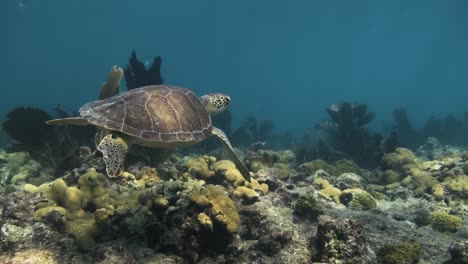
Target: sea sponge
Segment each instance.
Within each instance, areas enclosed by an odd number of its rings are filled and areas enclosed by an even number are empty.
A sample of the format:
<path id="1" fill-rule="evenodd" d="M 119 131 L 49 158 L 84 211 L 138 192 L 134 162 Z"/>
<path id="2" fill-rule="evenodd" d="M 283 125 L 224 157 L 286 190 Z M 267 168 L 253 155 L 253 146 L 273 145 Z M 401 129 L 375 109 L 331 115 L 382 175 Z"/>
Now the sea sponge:
<path id="1" fill-rule="evenodd" d="M 326 171 L 330 173 L 331 167 L 328 163 L 323 160 L 318 159 L 316 160 L 312 160 L 312 161 L 301 164 L 298 168 L 298 171 L 302 172 L 308 175 L 312 175 L 317 171 L 321 169 Z"/>
<path id="2" fill-rule="evenodd" d="M 319 189 L 318 194 L 322 197 L 328 200 L 331 200 L 337 203 L 341 203 L 339 198 L 341 195 L 342 191 L 339 189 L 330 184 L 327 180 L 320 178 L 318 178 L 314 180 L 313 184 Z"/>
<path id="3" fill-rule="evenodd" d="M 412 179 L 414 184 L 415 194 L 419 196 L 423 194 L 428 190 L 432 189 L 433 186 L 439 183 L 436 178 L 433 177 L 431 173 L 414 168 L 411 171 Z"/>
<path id="4" fill-rule="evenodd" d="M 248 201 L 252 202 L 257 200 L 260 195 L 252 189 L 249 188 L 244 186 L 238 186 L 234 192 L 234 194 L 238 197 L 240 197 Z"/>
<path id="5" fill-rule="evenodd" d="M 240 218 L 235 206 L 231 199 L 225 194 L 224 190 L 221 186 L 211 185 L 207 185 L 205 189 L 202 190 L 200 194 L 204 195 L 210 202 L 211 206 L 211 214 L 212 219 L 221 224 L 226 228 L 226 230 L 232 233 L 237 232 L 240 224 Z"/>
<path id="6" fill-rule="evenodd" d="M 53 211 L 55 211 L 59 212 L 62 216 L 66 216 L 67 214 L 67 212 L 65 208 L 58 206 L 48 206 L 46 207 L 40 208 L 35 211 L 34 214 L 34 218 L 35 220 L 39 220 L 43 218 Z"/>
<path id="7" fill-rule="evenodd" d="M 392 184 L 401 181 L 404 174 L 399 173 L 393 170 L 389 169 L 390 170 L 385 170 L 384 172 L 380 174 L 380 181 L 384 184 Z"/>
<path id="8" fill-rule="evenodd" d="M 429 216 L 429 221 L 434 229 L 436 229 L 443 232 L 455 232 L 459 229 L 460 229 L 463 223 L 462 219 L 459 217 L 452 215 L 449 214 L 443 211 L 433 211 Z"/>
<path id="9" fill-rule="evenodd" d="M 360 169 L 358 165 L 352 160 L 348 159 L 340 159 L 342 160 L 338 160 L 332 164 L 329 172 L 333 175 L 338 176 L 344 173 L 353 173 L 358 174 L 360 173 Z"/>
<path id="10" fill-rule="evenodd" d="M 78 245 L 81 249 L 88 250 L 95 246 L 96 244 L 95 238 L 99 232 L 93 215 L 91 214 L 85 217 L 71 221 L 66 222 L 66 226 L 65 228 L 66 232 L 73 235 Z"/>
<path id="11" fill-rule="evenodd" d="M 211 231 L 213 230 L 213 223 L 210 217 L 206 214 L 202 212 L 198 215 L 197 219 L 203 227 Z"/>
<path id="12" fill-rule="evenodd" d="M 411 150 L 404 148 L 399 148 L 395 149 L 395 151 L 384 155 L 380 164 L 383 170 L 390 169 L 402 173 L 412 167 L 418 166 L 417 158 L 416 157 Z"/>
<path id="13" fill-rule="evenodd" d="M 30 192 L 42 192 L 45 196 L 50 198 L 54 202 L 44 205 L 53 207 L 49 209 L 43 208 L 39 208 L 35 215 L 36 219 L 45 216 L 49 212 L 55 210 L 63 213 L 63 210 L 57 208 L 62 208 L 66 210 L 66 214 L 67 218 L 71 219 L 75 219 L 80 217 L 84 215 L 84 211 L 82 208 L 86 207 L 87 201 L 85 198 L 85 196 L 81 190 L 75 187 L 68 187 L 63 179 L 57 179 L 49 184 L 42 184 L 41 186 L 37 187 L 30 185 L 25 186 L 24 190 Z"/>
<path id="14" fill-rule="evenodd" d="M 265 162 L 267 161 L 263 160 L 261 156 L 252 156 L 248 158 L 248 164 L 251 172 L 256 172 L 262 169 L 268 168 L 270 166 Z"/>
<path id="15" fill-rule="evenodd" d="M 342 192 L 342 193 L 340 197 L 340 201 L 347 206 L 352 209 L 357 210 L 367 210 L 371 209 L 376 208 L 377 204 L 375 199 L 372 195 L 365 191 L 361 189 L 347 189 Z"/>

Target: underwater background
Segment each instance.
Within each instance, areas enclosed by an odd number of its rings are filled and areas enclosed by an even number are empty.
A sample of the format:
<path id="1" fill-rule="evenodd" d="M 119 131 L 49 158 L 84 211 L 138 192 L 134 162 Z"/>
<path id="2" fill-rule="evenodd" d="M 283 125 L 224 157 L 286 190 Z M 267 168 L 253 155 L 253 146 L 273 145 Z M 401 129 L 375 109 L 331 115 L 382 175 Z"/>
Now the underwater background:
<path id="1" fill-rule="evenodd" d="M 0 48 L 3 52 L 0 62 L 0 198 L 0 263 L 290 263 L 339 264 L 372 263 L 432 263 L 459 264 L 468 262 L 468 1 L 404 0 L 313 1 L 247 0 L 234 1 L 194 0 L 116 0 L 112 1 L 4 0 L 0 2 Z M 158 87 L 168 101 L 151 104 L 158 96 L 144 98 L 136 87 L 165 84 L 188 88 L 198 96 L 221 92 L 231 97 L 219 99 L 229 109 L 216 115 L 211 97 L 172 96 L 182 91 Z M 108 120 L 135 124 L 136 133 L 110 127 L 100 119 L 91 126 L 66 126 L 82 105 L 99 99 L 105 100 L 88 106 L 96 116 L 81 114 L 88 121 L 101 114 Z M 176 119 L 186 137 L 208 139 L 188 147 L 171 127 Z M 141 143 L 146 126 L 159 134 L 158 148 Z M 161 140 L 162 135 L 175 135 L 177 139 Z M 125 115 L 119 106 L 125 100 Z M 221 130 L 212 130 L 208 120 Z M 140 110 L 126 116 L 130 108 Z"/>
<path id="2" fill-rule="evenodd" d="M 252 114 L 262 119 L 272 119 L 279 129 L 301 133 L 325 116 L 323 109 L 338 101 L 349 101 L 367 104 L 376 114 L 375 129 L 381 129 L 383 121 L 389 122 L 394 108 L 405 108 L 415 124 L 419 125 L 432 114 L 440 116 L 450 113 L 459 116 L 465 110 L 467 93 L 468 39 L 466 32 L 468 3 L 462 0 L 446 1 L 292 1 L 136 1 L 63 1 L 5 0 L 0 3 L 2 39 L 0 46 L 5 52 L 0 65 L 0 80 L 4 86 L 0 114 L 19 104 L 35 105 L 49 107 L 60 104 L 72 111 L 93 98 L 110 66 L 115 64 L 124 66 L 131 51 L 136 50 L 142 61 L 150 61 L 157 55 L 163 58 L 163 76 L 166 83 L 190 88 L 200 95 L 220 91 L 230 94 L 233 99 L 232 108 L 236 125 Z"/>

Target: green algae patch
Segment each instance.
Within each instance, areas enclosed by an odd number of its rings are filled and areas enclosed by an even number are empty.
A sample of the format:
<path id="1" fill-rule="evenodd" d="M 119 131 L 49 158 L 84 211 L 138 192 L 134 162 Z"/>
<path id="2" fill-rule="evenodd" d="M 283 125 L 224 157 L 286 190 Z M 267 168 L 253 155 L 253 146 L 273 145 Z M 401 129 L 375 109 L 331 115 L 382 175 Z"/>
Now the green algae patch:
<path id="1" fill-rule="evenodd" d="M 313 194 L 309 193 L 300 196 L 297 200 L 294 206 L 294 213 L 299 216 L 313 220 L 317 220 L 318 216 L 323 214 L 324 212 L 322 208 L 318 202 L 317 201 Z"/>
<path id="2" fill-rule="evenodd" d="M 313 175 L 316 171 L 320 170 L 324 170 L 332 175 L 338 176 L 344 173 L 351 173 L 360 174 L 360 168 L 353 160 L 347 159 L 338 160 L 330 164 L 323 160 L 317 159 L 312 161 L 301 164 L 298 168 L 298 170 L 309 175 Z"/>
<path id="3" fill-rule="evenodd" d="M 433 228 L 443 232 L 455 232 L 459 229 L 460 229 L 463 223 L 463 222 L 461 218 L 447 213 L 442 211 L 433 211 L 429 216 L 429 221 L 431 225 Z"/>
<path id="4" fill-rule="evenodd" d="M 377 207 L 377 203 L 374 197 L 369 193 L 363 190 L 359 189 L 348 189 L 343 191 L 340 197 L 340 201 L 344 204 L 350 208 L 354 210 L 359 210 L 363 211 L 372 209 Z"/>
<path id="5" fill-rule="evenodd" d="M 405 243 L 390 245 L 386 245 L 379 250 L 378 255 L 378 259 L 379 263 L 384 264 L 414 264 L 419 263 L 420 258 L 422 253 L 422 247 L 420 243 L 414 242 Z"/>

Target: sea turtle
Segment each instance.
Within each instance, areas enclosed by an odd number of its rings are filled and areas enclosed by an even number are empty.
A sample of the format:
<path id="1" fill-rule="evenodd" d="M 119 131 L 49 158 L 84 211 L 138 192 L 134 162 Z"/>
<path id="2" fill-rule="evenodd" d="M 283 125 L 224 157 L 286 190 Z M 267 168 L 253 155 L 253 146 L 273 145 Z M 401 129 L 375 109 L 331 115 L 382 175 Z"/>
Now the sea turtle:
<path id="1" fill-rule="evenodd" d="M 131 90 L 123 93 L 119 93 L 101 100 L 90 102 L 81 107 L 79 111 L 80 116 L 60 119 L 48 120 L 47 124 L 95 125 L 98 129 L 96 139 L 97 149 L 103 153 L 107 174 L 112 177 L 120 175 L 123 170 L 123 165 L 128 148 L 133 144 L 150 147 L 167 148 L 172 148 L 188 146 L 204 140 L 211 136 L 217 137 L 223 144 L 231 155 L 237 167 L 245 179 L 250 181 L 250 173 L 233 149 L 227 137 L 223 131 L 213 126 L 210 115 L 224 111 L 230 105 L 230 97 L 223 94 L 210 94 L 198 97 L 191 91 L 185 88 L 167 85 L 152 85 Z"/>

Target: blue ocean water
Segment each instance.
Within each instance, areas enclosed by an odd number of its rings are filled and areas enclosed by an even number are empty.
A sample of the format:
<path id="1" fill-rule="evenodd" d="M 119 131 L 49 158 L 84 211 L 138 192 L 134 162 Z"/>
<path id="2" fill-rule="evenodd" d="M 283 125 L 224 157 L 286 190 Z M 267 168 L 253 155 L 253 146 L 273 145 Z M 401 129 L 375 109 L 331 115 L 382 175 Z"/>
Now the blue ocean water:
<path id="1" fill-rule="evenodd" d="M 443 1 L 433 0 L 403 1 L 366 0 L 356 1 L 291 1 L 263 0 L 247 1 L 177 0 L 140 1 L 117 0 L 112 1 L 2 0 L 0 4 L 0 48 L 3 52 L 0 67 L 1 98 L 0 116 L 18 105 L 30 105 L 51 108 L 59 104 L 70 110 L 75 110 L 81 105 L 96 98 L 99 89 L 112 65 L 125 66 L 133 49 L 143 61 L 151 61 L 156 54 L 163 57 L 163 76 L 166 83 L 191 88 L 199 95 L 218 91 L 230 94 L 233 99 L 232 111 L 235 124 L 239 124 L 252 114 L 261 119 L 271 119 L 276 123 L 276 130 L 300 133 L 326 117 L 324 109 L 334 102 L 345 101 L 364 103 L 377 115 L 371 126 L 379 130 L 384 122 L 391 122 L 391 113 L 396 108 L 406 108 L 414 124 L 421 125 L 430 114 L 443 115 L 451 113 L 459 117 L 467 110 L 468 84 L 468 35 L 466 31 L 468 24 L 468 2 L 464 0 Z"/>

